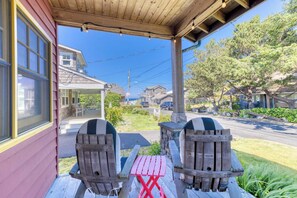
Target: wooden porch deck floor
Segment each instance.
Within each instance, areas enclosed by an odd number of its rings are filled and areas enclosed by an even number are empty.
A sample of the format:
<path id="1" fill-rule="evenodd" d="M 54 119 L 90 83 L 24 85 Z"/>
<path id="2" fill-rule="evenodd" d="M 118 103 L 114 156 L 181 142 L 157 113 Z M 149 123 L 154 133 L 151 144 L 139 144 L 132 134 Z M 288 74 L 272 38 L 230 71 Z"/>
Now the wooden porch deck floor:
<path id="1" fill-rule="evenodd" d="M 69 175 L 61 175 L 56 179 L 51 188 L 47 193 L 46 198 L 72 198 L 75 194 L 80 182 L 79 180 L 71 178 Z M 171 168 L 172 166 L 171 162 L 167 158 L 167 166 L 166 173 L 165 177 L 159 179 L 158 183 L 161 185 L 167 197 L 168 198 L 177 198 L 176 194 L 175 185 L 172 176 Z M 192 190 L 188 190 L 188 197 L 191 198 L 229 198 L 228 192 L 207 192 L 207 193 L 199 191 Z M 137 180 L 134 179 L 129 196 L 129 198 L 137 198 L 140 191 L 141 187 Z M 242 189 L 242 194 L 243 198 L 253 198 L 253 196 L 243 190 Z M 93 198 L 96 197 L 89 192 L 86 192 L 84 198 Z M 153 193 L 154 198 L 160 197 L 158 191 L 154 188 Z M 103 196 L 95 196 L 98 198 Z M 113 195 L 109 197 L 114 197 Z"/>

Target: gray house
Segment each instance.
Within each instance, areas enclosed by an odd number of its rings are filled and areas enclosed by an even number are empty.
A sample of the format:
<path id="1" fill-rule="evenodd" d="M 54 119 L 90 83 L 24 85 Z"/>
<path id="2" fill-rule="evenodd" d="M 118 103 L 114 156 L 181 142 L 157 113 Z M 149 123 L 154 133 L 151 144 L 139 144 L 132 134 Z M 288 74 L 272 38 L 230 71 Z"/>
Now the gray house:
<path id="1" fill-rule="evenodd" d="M 101 94 L 101 105 L 100 114 L 103 119 L 105 115 L 104 110 L 104 94 L 107 86 L 105 82 L 98 80 L 87 75 L 85 71 L 86 63 L 85 59 L 81 51 L 68 47 L 59 44 L 59 91 L 60 109 L 59 116 L 60 120 L 64 119 L 71 116 L 75 116 L 75 117 L 84 115 L 85 111 L 84 107 L 80 104 L 79 95 L 82 94 Z"/>
<path id="2" fill-rule="evenodd" d="M 160 85 L 156 85 L 156 86 L 147 87 L 142 94 L 140 98 L 141 100 L 141 102 L 148 102 L 150 104 L 158 104 L 154 99 L 155 96 L 160 95 L 166 95 L 166 88 Z"/>

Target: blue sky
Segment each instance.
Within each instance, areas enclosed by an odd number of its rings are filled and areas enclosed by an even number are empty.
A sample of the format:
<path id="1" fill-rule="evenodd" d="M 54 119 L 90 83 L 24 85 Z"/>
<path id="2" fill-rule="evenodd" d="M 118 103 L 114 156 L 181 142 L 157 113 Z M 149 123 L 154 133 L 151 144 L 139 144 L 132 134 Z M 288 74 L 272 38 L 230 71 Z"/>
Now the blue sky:
<path id="1" fill-rule="evenodd" d="M 89 75 L 109 83 L 117 83 L 127 91 L 127 81 L 128 71 L 131 70 L 131 97 L 138 97 L 145 87 L 159 84 L 171 91 L 171 58 L 170 41 L 152 38 L 150 41 L 147 37 L 132 36 L 126 35 L 120 36 L 119 34 L 96 31 L 91 30 L 87 33 L 81 32 L 80 29 L 60 26 L 58 30 L 59 36 L 59 43 L 82 51 L 84 55 L 88 65 L 86 69 Z M 214 33 L 202 40 L 201 49 L 211 39 L 219 40 L 223 38 L 231 37 L 234 29 L 234 25 L 250 19 L 256 15 L 260 15 L 262 20 L 272 14 L 282 11 L 283 4 L 283 0 L 268 0 L 245 14 L 231 23 L 226 25 Z M 191 51 L 183 54 L 183 61 L 184 65 L 191 63 L 194 59 L 193 52 Z M 186 48 L 194 44 L 184 39 L 183 40 L 183 48 Z"/>

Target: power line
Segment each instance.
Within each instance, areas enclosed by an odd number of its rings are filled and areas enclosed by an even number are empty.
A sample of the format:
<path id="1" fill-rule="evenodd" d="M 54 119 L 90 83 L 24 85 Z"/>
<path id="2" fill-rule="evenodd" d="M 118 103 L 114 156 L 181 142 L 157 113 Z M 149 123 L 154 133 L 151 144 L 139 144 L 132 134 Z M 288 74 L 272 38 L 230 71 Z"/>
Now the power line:
<path id="1" fill-rule="evenodd" d="M 110 57 L 111 58 L 101 59 L 87 62 L 90 64 L 94 63 L 98 63 L 112 61 L 123 59 L 131 57 L 138 56 L 143 54 L 150 53 L 154 51 L 158 51 L 158 50 L 166 48 L 168 46 L 161 46 L 147 50 L 145 50 L 138 52 L 132 53 L 124 56 Z"/>

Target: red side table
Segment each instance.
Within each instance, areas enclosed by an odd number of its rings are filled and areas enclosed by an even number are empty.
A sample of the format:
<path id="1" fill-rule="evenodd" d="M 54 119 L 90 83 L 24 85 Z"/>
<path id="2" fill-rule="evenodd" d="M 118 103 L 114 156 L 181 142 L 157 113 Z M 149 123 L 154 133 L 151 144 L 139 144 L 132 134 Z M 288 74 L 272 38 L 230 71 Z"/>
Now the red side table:
<path id="1" fill-rule="evenodd" d="M 138 156 L 134 163 L 131 171 L 131 175 L 133 175 L 137 177 L 139 181 L 142 185 L 142 188 L 138 197 L 140 198 L 144 197 L 148 197 L 153 198 L 152 191 L 152 189 L 156 186 L 160 193 L 160 197 L 165 198 L 167 198 L 166 197 L 163 190 L 158 183 L 159 178 L 164 176 L 166 172 L 166 160 L 165 156 Z M 149 176 L 149 179 L 146 183 L 142 177 L 143 176 Z"/>

